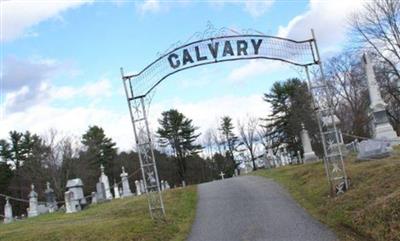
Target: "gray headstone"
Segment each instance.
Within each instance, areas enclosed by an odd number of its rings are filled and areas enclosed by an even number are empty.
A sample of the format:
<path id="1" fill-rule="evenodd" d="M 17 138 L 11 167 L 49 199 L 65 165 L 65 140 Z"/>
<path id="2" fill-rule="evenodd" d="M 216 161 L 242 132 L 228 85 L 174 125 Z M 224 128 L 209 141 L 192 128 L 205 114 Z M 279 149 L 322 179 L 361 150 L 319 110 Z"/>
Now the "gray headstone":
<path id="1" fill-rule="evenodd" d="M 56 200 L 56 198 L 54 190 L 50 187 L 50 183 L 48 182 L 46 183 L 47 187 L 45 191 L 46 203 L 46 205 L 50 213 L 51 213 L 57 210 L 58 208 Z"/>
<path id="2" fill-rule="evenodd" d="M 105 194 L 106 199 L 110 200 L 113 199 L 113 196 L 112 196 L 110 187 L 108 177 L 105 175 L 104 170 L 104 166 L 102 165 L 100 166 L 101 172 L 101 176 L 99 178 L 99 182 L 103 183 L 104 184 Z"/>
<path id="3" fill-rule="evenodd" d="M 99 181 L 96 185 L 96 189 L 97 201 L 100 202 L 104 201 L 106 198 L 105 194 L 105 190 L 104 183 L 100 182 Z"/>
<path id="4" fill-rule="evenodd" d="M 97 204 L 97 196 L 96 192 L 92 192 L 91 194 L 92 202 L 90 203 L 94 204 Z"/>
<path id="5" fill-rule="evenodd" d="M 379 159 L 384 158 L 390 156 L 391 153 L 390 142 L 386 142 L 381 140 L 375 140 L 369 139 L 371 140 L 365 140 L 359 143 L 359 152 L 356 159 L 361 160 Z"/>
<path id="6" fill-rule="evenodd" d="M 72 191 L 66 191 L 65 194 L 65 203 L 66 213 L 74 213 L 78 211 L 78 205 L 80 210 L 79 202 L 75 199 L 74 192 Z"/>

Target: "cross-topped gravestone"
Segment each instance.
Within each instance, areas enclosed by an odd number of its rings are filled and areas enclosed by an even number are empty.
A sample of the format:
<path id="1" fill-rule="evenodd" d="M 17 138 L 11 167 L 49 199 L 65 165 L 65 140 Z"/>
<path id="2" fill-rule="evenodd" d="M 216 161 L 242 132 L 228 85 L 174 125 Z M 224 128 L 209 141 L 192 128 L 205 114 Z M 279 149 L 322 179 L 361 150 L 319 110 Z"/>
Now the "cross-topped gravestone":
<path id="1" fill-rule="evenodd" d="M 101 177 L 100 175 L 99 182 L 100 182 L 104 184 L 105 194 L 106 199 L 111 200 L 113 197 L 111 193 L 108 177 L 105 175 L 104 171 L 104 167 L 101 163 L 100 167 L 101 171 Z"/>
<path id="2" fill-rule="evenodd" d="M 221 171 L 219 175 L 221 176 L 221 180 L 225 180 L 224 179 L 225 174 Z"/>
<path id="3" fill-rule="evenodd" d="M 12 207 L 10 203 L 9 202 L 9 197 L 6 197 L 6 203 L 4 207 L 4 223 L 7 224 L 12 222 L 13 220 Z"/>
<path id="4" fill-rule="evenodd" d="M 46 182 L 46 185 L 47 187 L 45 191 L 46 201 L 46 206 L 48 209 L 50 213 L 51 213 L 57 210 L 58 209 L 54 191 L 50 186 L 50 182 Z"/>
<path id="5" fill-rule="evenodd" d="M 39 215 L 37 208 L 38 208 L 38 194 L 34 191 L 35 187 L 34 184 L 31 184 L 31 193 L 30 191 L 28 198 L 29 196 L 29 204 L 28 213 L 28 217 L 34 217 Z"/>
<path id="6" fill-rule="evenodd" d="M 123 165 L 122 167 L 122 172 L 120 176 L 121 177 L 122 185 L 122 195 L 123 197 L 127 197 L 132 195 L 129 184 L 128 175 L 125 171 L 125 169 Z"/>

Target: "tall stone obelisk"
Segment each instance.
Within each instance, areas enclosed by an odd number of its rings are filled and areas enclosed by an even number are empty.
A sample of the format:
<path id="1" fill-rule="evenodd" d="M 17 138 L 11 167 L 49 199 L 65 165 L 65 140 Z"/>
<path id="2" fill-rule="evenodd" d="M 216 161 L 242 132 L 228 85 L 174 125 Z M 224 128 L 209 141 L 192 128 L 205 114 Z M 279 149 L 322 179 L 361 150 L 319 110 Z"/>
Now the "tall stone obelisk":
<path id="1" fill-rule="evenodd" d="M 303 157 L 304 155 L 303 162 L 305 163 L 309 163 L 318 161 L 318 158 L 312 149 L 310 138 L 308 134 L 308 132 L 305 128 L 304 124 L 302 122 L 301 127 L 302 125 L 302 129 L 300 133 L 302 145 L 303 145 Z"/>
<path id="2" fill-rule="evenodd" d="M 390 123 L 387 116 L 385 106 L 386 108 L 386 104 L 383 100 L 381 96 L 378 84 L 377 85 L 375 74 L 373 69 L 373 65 L 368 54 L 364 53 L 363 57 L 363 61 L 366 73 L 369 93 L 370 99 L 370 109 L 373 119 L 373 125 L 372 123 L 373 131 L 373 137 L 376 139 L 380 139 L 395 140 L 400 141 L 400 139 L 397 135 Z M 390 142 L 393 144 L 397 144 L 400 142 Z"/>

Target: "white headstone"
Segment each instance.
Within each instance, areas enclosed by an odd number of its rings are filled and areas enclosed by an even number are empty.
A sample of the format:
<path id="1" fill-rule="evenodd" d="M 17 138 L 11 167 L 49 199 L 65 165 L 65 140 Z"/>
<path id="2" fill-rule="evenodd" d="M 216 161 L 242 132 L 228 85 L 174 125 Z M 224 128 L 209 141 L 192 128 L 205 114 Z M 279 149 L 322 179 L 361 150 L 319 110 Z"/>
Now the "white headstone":
<path id="1" fill-rule="evenodd" d="M 302 124 L 302 129 L 300 134 L 303 147 L 303 152 L 304 150 L 303 157 L 304 155 L 303 161 L 304 163 L 308 163 L 318 161 L 318 157 L 317 157 L 312 149 L 311 142 L 309 137 L 308 132 L 305 128 L 303 122 Z"/>
<path id="2" fill-rule="evenodd" d="M 135 184 L 136 194 L 137 196 L 141 195 L 141 186 L 139 181 L 137 180 L 135 180 Z"/>
<path id="3" fill-rule="evenodd" d="M 182 182 L 182 187 L 186 187 L 186 183 L 184 179 Z"/>
<path id="4" fill-rule="evenodd" d="M 141 179 L 140 182 L 140 190 L 142 194 L 145 193 L 146 193 L 145 187 L 143 179 Z"/>
<path id="5" fill-rule="evenodd" d="M 131 190 L 130 189 L 128 177 L 128 175 L 125 171 L 125 169 L 122 165 L 122 172 L 120 176 L 121 176 L 122 185 L 122 189 L 123 193 L 122 196 L 124 197 L 131 196 L 132 194 Z"/>
<path id="6" fill-rule="evenodd" d="M 65 192 L 65 203 L 66 213 L 72 213 L 77 212 L 77 208 L 76 205 L 79 204 L 77 200 L 75 200 L 74 193 L 74 192 L 70 190 Z"/>
<path id="7" fill-rule="evenodd" d="M 91 204 L 97 204 L 97 196 L 96 192 L 92 192 L 91 195 L 92 201 L 91 199 Z"/>
<path id="8" fill-rule="evenodd" d="M 113 185 L 114 193 L 114 197 L 117 199 L 121 198 L 120 197 L 119 189 L 117 184 L 114 179 L 114 187 Z"/>
<path id="9" fill-rule="evenodd" d="M 101 163 L 100 170 L 101 168 L 101 177 L 100 175 L 99 182 L 100 182 L 104 184 L 105 194 L 106 199 L 110 200 L 114 198 L 113 197 L 111 193 L 108 177 L 105 175 L 104 171 L 104 167 Z"/>
<path id="10" fill-rule="evenodd" d="M 38 211 L 38 195 L 34 190 L 34 184 L 32 184 L 31 187 L 31 191 L 28 197 L 29 197 L 29 204 L 28 213 L 28 217 L 33 217 L 38 216 L 39 212 Z"/>
<path id="11" fill-rule="evenodd" d="M 161 180 L 161 183 L 160 186 L 162 192 L 165 188 L 164 184 L 164 180 Z"/>
<path id="12" fill-rule="evenodd" d="M 7 224 L 12 222 L 13 220 L 12 207 L 10 203 L 9 202 L 9 197 L 6 197 L 6 203 L 4 207 L 4 223 Z"/>
<path id="13" fill-rule="evenodd" d="M 169 185 L 168 181 L 165 181 L 165 188 L 166 190 L 170 189 L 170 185 Z"/>
<path id="14" fill-rule="evenodd" d="M 376 80 L 375 75 L 373 68 L 373 64 L 372 64 L 369 56 L 366 52 L 363 56 L 363 61 L 367 77 L 368 88 L 369 92 L 370 100 L 370 108 L 372 112 L 373 118 L 374 123 L 373 124 L 374 131 L 373 135 L 375 139 L 384 139 L 393 140 L 392 145 L 400 143 L 400 139 L 397 135 L 390 123 L 387 116 L 386 111 L 386 104 L 383 100 L 380 93 L 379 87 Z"/>
<path id="15" fill-rule="evenodd" d="M 224 179 L 225 174 L 221 171 L 219 175 L 221 176 L 221 180 L 225 180 Z"/>

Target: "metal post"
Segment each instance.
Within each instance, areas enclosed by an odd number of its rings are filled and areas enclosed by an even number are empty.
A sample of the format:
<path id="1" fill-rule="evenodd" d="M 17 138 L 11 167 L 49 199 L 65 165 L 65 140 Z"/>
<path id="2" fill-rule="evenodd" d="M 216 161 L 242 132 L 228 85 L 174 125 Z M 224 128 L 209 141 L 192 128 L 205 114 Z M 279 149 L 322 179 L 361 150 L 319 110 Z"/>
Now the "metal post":
<path id="1" fill-rule="evenodd" d="M 317 106 L 316 99 L 313 93 L 313 89 L 309 72 L 308 66 L 305 66 L 306 77 L 307 79 L 309 89 L 313 102 L 312 101 L 314 110 L 316 110 L 316 114 L 318 126 L 320 132 L 322 144 L 323 145 L 324 157 L 323 159 L 325 171 L 329 182 L 330 190 L 331 195 L 333 195 L 334 191 L 332 182 L 330 176 L 328 165 L 328 161 L 326 158 L 328 154 L 327 151 L 325 137 L 323 133 L 323 130 L 321 122 L 322 118 L 321 116 L 321 112 L 319 111 L 319 107 Z"/>
<path id="2" fill-rule="evenodd" d="M 156 220 L 163 220 L 165 216 L 165 211 L 161 193 L 158 174 L 155 159 L 152 140 L 146 113 L 144 100 L 145 96 L 134 97 L 134 94 L 131 83 L 133 76 L 125 77 L 121 67 L 121 72 L 124 88 L 126 95 L 133 128 L 137 150 L 139 158 L 141 170 L 147 197 L 148 199 L 148 204 L 151 217 Z M 127 84 L 129 84 L 129 90 L 127 85 Z"/>
<path id="3" fill-rule="evenodd" d="M 325 117 L 330 119 L 332 123 L 332 128 L 325 131 L 323 130 L 323 126 L 322 126 L 323 143 L 325 158 L 326 168 L 329 180 L 331 187 L 331 193 L 333 193 L 335 187 L 337 194 L 343 192 L 349 188 L 347 176 L 343 159 L 343 155 L 341 149 L 339 136 L 337 127 L 335 122 L 335 118 L 333 108 L 333 100 L 331 90 L 325 77 L 323 70 L 322 62 L 320 56 L 316 38 L 313 30 L 311 30 L 312 37 L 314 41 L 315 50 L 322 82 L 322 85 L 315 87 L 310 86 L 311 90 L 321 88 L 325 92 L 327 101 L 327 107 L 326 109 L 327 113 L 324 113 L 324 108 L 318 108 L 319 115 L 318 113 L 319 118 Z M 317 121 L 322 121 L 322 118 Z"/>

